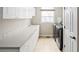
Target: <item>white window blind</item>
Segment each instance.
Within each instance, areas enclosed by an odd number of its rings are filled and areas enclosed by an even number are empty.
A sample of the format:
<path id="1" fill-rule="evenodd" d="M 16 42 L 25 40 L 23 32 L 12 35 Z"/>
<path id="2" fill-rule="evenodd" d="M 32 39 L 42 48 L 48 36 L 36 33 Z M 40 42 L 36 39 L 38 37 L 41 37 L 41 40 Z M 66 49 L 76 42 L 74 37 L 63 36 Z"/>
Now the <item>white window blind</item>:
<path id="1" fill-rule="evenodd" d="M 42 11 L 42 16 L 54 16 L 54 11 Z"/>
<path id="2" fill-rule="evenodd" d="M 41 17 L 42 15 L 41 20 L 41 22 L 49 22 L 53 23 L 54 21 L 54 11 L 41 11 Z"/>

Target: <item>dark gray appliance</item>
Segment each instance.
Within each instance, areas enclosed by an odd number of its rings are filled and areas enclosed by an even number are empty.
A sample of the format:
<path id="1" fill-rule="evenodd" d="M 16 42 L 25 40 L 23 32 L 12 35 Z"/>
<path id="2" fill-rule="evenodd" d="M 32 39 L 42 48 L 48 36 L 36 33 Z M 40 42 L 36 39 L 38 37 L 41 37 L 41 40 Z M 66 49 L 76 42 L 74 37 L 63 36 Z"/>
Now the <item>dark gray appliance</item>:
<path id="1" fill-rule="evenodd" d="M 53 33 L 54 31 L 53 35 L 55 36 L 53 36 L 57 44 L 57 45 L 62 52 L 63 48 L 63 26 L 59 24 L 54 24 L 53 29 Z"/>

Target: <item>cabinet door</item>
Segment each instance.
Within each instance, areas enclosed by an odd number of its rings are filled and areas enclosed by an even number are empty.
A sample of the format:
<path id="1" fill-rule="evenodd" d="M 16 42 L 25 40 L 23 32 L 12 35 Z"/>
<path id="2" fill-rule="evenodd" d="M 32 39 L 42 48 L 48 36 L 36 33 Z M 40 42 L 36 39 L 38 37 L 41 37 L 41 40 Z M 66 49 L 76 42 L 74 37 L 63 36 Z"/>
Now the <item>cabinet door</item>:
<path id="1" fill-rule="evenodd" d="M 35 16 L 35 8 L 33 6 L 32 11 L 32 16 Z"/>
<path id="2" fill-rule="evenodd" d="M 3 18 L 6 19 L 11 19 L 16 18 L 16 8 L 14 7 L 4 7 L 3 10 Z"/>
<path id="3" fill-rule="evenodd" d="M 32 16 L 35 16 L 35 8 L 31 7 L 4 7 L 3 10 L 3 18 L 7 19 L 11 19 L 22 18 L 22 19 L 27 18 L 32 18 Z"/>
<path id="4" fill-rule="evenodd" d="M 3 10 L 3 18 L 8 18 L 8 7 L 4 7 Z"/>
<path id="5" fill-rule="evenodd" d="M 32 18 L 32 16 L 35 16 L 35 8 L 31 7 L 26 8 L 27 11 L 26 12 L 27 17 L 26 15 L 27 18 Z"/>
<path id="6" fill-rule="evenodd" d="M 1 21 L 0 22 L 0 40 L 4 39 L 3 38 L 3 29 Z"/>
<path id="7" fill-rule="evenodd" d="M 1 19 L 0 21 L 0 40 L 4 39 L 3 38 L 3 27 Z"/>
<path id="8" fill-rule="evenodd" d="M 19 18 L 32 18 L 32 16 L 33 16 L 35 12 L 34 13 L 35 10 L 31 7 L 17 7 L 16 10 L 16 17 Z"/>
<path id="9" fill-rule="evenodd" d="M 16 18 L 27 18 L 25 17 L 26 15 L 26 11 L 24 7 L 17 7 L 16 10 Z"/>
<path id="10" fill-rule="evenodd" d="M 3 38 L 3 27 L 2 16 L 2 10 L 3 10 L 1 6 L 0 9 L 0 40 L 4 39 Z"/>
<path id="11" fill-rule="evenodd" d="M 32 18 L 33 14 L 32 16 L 32 7 L 28 7 L 27 9 L 26 7 L 26 17 L 28 18 Z"/>

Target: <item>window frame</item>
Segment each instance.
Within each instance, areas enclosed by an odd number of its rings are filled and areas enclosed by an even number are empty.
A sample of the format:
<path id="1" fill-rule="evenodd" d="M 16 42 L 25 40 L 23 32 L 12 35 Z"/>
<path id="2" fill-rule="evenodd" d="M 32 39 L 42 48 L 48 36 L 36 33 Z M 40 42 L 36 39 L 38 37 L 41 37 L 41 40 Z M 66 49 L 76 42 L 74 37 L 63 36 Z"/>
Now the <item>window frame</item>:
<path id="1" fill-rule="evenodd" d="M 53 23 L 54 21 L 54 16 L 55 15 L 49 16 L 42 16 L 42 12 L 45 11 L 50 12 L 48 11 L 53 12 L 53 15 L 55 11 L 55 9 L 41 9 L 41 22 L 43 23 Z M 42 17 L 53 17 L 53 20 L 47 21 L 42 20 Z M 53 22 L 51 22 L 51 21 L 52 21 Z"/>

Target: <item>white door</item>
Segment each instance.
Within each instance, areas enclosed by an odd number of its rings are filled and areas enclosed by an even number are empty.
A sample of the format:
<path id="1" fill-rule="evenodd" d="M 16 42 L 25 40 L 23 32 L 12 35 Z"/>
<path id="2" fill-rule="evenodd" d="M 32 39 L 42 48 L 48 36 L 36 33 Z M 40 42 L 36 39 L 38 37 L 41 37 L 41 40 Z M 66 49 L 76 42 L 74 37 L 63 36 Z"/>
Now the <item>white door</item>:
<path id="1" fill-rule="evenodd" d="M 67 6 L 64 10 L 64 51 L 66 52 L 70 52 L 77 51 L 77 39 L 76 41 L 77 37 L 77 18 L 76 20 L 77 16 L 76 18 L 77 13 L 76 15 L 77 11 L 77 9 L 72 7 L 73 8 L 68 7 L 67 9 Z"/>
<path id="2" fill-rule="evenodd" d="M 71 40 L 70 42 L 69 36 L 70 32 L 69 34 L 70 30 L 70 9 L 69 8 L 65 8 L 64 11 L 64 30 L 63 28 L 64 32 L 64 41 L 63 39 L 64 43 L 64 48 L 63 48 L 65 52 L 68 51 L 66 52 L 71 51 L 70 47 L 72 46 L 70 46 Z"/>

